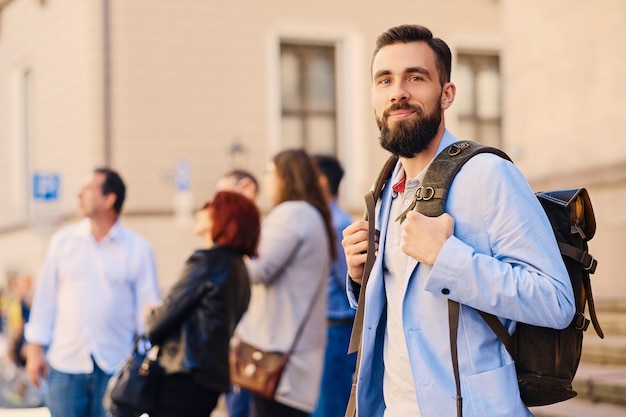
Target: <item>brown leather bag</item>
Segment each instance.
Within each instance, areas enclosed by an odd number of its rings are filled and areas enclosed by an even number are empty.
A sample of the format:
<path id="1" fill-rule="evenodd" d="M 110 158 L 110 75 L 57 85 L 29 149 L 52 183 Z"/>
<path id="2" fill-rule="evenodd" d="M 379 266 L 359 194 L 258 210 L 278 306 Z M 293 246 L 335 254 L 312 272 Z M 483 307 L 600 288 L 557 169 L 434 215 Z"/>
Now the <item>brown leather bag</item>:
<path id="1" fill-rule="evenodd" d="M 237 341 L 230 351 L 230 369 L 231 383 L 237 385 L 262 397 L 272 399 L 274 396 L 283 371 L 288 361 L 288 354 L 277 352 L 266 352 L 242 341 Z"/>
<path id="2" fill-rule="evenodd" d="M 325 286 L 326 280 L 320 280 L 317 289 L 299 326 L 289 349 L 286 353 L 265 351 L 243 341 L 235 336 L 229 355 L 230 375 L 231 383 L 264 398 L 273 399 L 283 372 L 287 364 L 289 357 L 294 351 L 305 325 L 320 294 Z"/>

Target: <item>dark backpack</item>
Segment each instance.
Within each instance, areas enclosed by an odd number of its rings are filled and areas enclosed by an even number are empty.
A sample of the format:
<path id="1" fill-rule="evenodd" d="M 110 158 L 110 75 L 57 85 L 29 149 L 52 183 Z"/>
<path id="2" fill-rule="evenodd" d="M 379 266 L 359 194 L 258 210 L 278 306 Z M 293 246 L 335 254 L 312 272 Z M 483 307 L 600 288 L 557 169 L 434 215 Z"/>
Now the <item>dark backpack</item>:
<path id="1" fill-rule="evenodd" d="M 596 316 L 592 295 L 589 276 L 595 272 L 597 262 L 588 252 L 588 242 L 595 234 L 595 218 L 587 191 L 583 188 L 535 193 L 549 219 L 569 275 L 575 296 L 576 314 L 567 328 L 560 330 L 518 323 L 512 336 L 496 317 L 480 311 L 481 316 L 504 344 L 514 360 L 516 367 L 521 397 L 526 406 L 546 405 L 570 399 L 578 394 L 572 389 L 572 382 L 580 362 L 583 334 L 591 321 L 585 317 L 585 305 L 589 306 L 590 317 L 596 332 L 600 337 L 604 337 Z M 456 174 L 467 160 L 479 153 L 493 153 L 510 161 L 508 156 L 501 150 L 469 141 L 460 141 L 449 146 L 437 155 L 429 167 L 414 199 L 414 209 L 423 214 L 434 217 L 444 212 L 448 190 Z M 458 328 L 459 304 L 449 299 L 449 317 L 451 352 L 457 392 L 457 415 L 462 416 L 462 405 L 456 341 Z M 382 188 L 393 171 L 398 158 L 392 155 L 379 175 L 372 192 L 366 194 L 367 212 L 365 217 L 374 218 L 374 202 L 379 198 Z M 357 322 L 359 315 L 358 308 L 351 343 L 351 351 L 359 347 L 362 324 Z M 362 286 L 366 285 L 374 260 L 368 251 Z M 355 398 L 351 398 L 345 416 L 354 416 Z M 369 241 L 373 241 L 373 225 L 371 221 Z M 365 289 L 361 288 L 360 295 L 364 294 Z M 360 311 L 364 303 L 360 302 Z"/>

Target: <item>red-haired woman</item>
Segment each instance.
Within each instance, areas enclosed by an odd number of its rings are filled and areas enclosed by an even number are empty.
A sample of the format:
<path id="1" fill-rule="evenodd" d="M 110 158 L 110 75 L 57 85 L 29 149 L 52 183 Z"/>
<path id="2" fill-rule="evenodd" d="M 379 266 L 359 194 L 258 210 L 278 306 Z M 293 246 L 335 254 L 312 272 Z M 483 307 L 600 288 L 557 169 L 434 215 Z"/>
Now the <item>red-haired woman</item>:
<path id="1" fill-rule="evenodd" d="M 256 255 L 260 231 L 260 214 L 254 203 L 240 194 L 228 191 L 217 192 L 212 201 L 197 213 L 195 232 L 202 237 L 207 248 L 196 250 L 187 261 L 181 276 L 171 289 L 161 305 L 156 307 L 148 314 L 146 326 L 151 342 L 160 346 L 159 363 L 167 370 L 160 392 L 160 406 L 157 412 L 150 413 L 150 417 L 207 417 L 215 407 L 220 394 L 230 390 L 228 351 L 230 339 L 237 324 L 247 309 L 250 296 L 248 276 L 243 257 Z"/>

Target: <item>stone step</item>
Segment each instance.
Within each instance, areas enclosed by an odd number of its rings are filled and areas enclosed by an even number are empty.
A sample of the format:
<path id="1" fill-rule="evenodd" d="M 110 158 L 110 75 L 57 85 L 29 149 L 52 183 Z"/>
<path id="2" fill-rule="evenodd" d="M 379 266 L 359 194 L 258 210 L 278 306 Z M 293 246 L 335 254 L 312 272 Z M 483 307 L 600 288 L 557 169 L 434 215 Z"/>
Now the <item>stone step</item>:
<path id="1" fill-rule="evenodd" d="M 581 399 L 575 398 L 570 400 L 563 402 L 546 406 L 538 407 L 534 407 L 530 409 L 535 417 L 626 417 L 626 406 L 622 406 L 604 403 L 595 403 Z"/>
<path id="2" fill-rule="evenodd" d="M 577 398 L 586 399 L 595 402 L 611 403 L 623 406 L 626 411 L 626 366 L 610 364 L 597 364 L 582 362 L 580 365 L 573 382 L 573 388 L 578 394 Z"/>
<path id="3" fill-rule="evenodd" d="M 589 334 L 589 329 L 583 340 L 583 347 L 581 360 L 585 362 L 601 364 L 626 365 L 626 335 L 622 336 L 614 335 L 608 335 L 602 340 L 593 333 Z"/>
<path id="4" fill-rule="evenodd" d="M 583 362 L 580 365 L 573 383 L 573 387 L 579 395 L 573 399 L 559 403 L 540 407 L 532 407 L 531 412 L 537 417 L 626 417 L 626 366 L 592 364 Z"/>
<path id="5" fill-rule="evenodd" d="M 597 311 L 598 320 L 601 327 L 605 335 L 619 335 L 626 336 L 626 312 L 622 311 Z M 595 332 L 592 328 L 591 324 L 586 332 Z"/>

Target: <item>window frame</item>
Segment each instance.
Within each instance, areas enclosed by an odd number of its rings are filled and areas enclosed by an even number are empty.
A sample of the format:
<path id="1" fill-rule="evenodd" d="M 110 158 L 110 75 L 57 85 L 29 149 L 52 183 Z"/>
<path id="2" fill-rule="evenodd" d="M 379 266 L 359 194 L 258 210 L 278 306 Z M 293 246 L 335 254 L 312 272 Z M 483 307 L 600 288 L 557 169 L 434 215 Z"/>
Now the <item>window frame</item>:
<path id="1" fill-rule="evenodd" d="M 467 62 L 472 70 L 472 80 L 473 84 L 470 89 L 472 92 L 472 112 L 469 114 L 463 114 L 460 108 L 455 109 L 457 129 L 464 138 L 478 141 L 499 148 L 503 148 L 505 143 L 503 135 L 504 131 L 503 125 L 504 113 L 503 102 L 504 104 L 504 84 L 502 78 L 502 61 L 500 52 L 496 49 L 490 48 L 479 49 L 475 48 L 458 48 L 456 55 L 456 62 L 453 71 L 453 82 L 454 80 L 454 70 L 458 72 L 462 61 Z M 497 96 L 498 117 L 483 117 L 478 113 L 479 101 L 479 93 L 476 87 L 480 68 L 486 65 L 494 66 L 494 62 L 498 75 L 498 87 Z M 494 141 L 489 141 L 483 142 L 482 138 L 487 137 L 483 132 L 491 128 L 497 129 L 497 139 Z M 461 124 L 468 124 L 472 124 L 472 133 L 462 133 Z M 463 89 L 465 86 L 457 84 L 457 88 Z"/>

